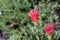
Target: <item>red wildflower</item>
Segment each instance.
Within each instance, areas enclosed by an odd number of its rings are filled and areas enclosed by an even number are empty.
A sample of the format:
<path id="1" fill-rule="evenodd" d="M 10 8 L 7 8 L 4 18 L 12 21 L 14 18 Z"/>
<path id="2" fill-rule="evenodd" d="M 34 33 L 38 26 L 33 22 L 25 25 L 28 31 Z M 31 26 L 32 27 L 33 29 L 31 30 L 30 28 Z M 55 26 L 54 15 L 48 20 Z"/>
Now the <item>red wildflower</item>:
<path id="1" fill-rule="evenodd" d="M 34 9 L 29 11 L 28 14 L 32 21 L 33 22 L 38 22 L 38 13 L 36 9 L 37 8 Z"/>
<path id="2" fill-rule="evenodd" d="M 44 26 L 44 29 L 45 31 L 48 36 L 51 36 L 54 30 L 54 28 L 55 24 L 53 23 L 48 24 L 45 28 Z"/>

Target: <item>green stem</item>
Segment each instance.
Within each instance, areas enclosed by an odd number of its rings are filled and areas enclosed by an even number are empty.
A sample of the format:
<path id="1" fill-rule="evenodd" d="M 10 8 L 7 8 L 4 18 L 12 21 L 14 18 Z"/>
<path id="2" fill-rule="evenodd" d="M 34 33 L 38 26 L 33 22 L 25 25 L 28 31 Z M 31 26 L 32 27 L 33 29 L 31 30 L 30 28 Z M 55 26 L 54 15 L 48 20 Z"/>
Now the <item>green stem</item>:
<path id="1" fill-rule="evenodd" d="M 43 33 L 41 39 L 42 40 L 43 40 Z"/>
<path id="2" fill-rule="evenodd" d="M 39 40 L 39 38 L 37 34 L 36 36 L 37 40 Z"/>
<path id="3" fill-rule="evenodd" d="M 36 27 L 37 23 L 35 22 L 34 21 L 34 26 L 35 32 L 37 32 L 37 28 Z M 39 40 L 39 39 L 38 35 L 35 35 L 37 39 L 38 40 Z"/>
<path id="4" fill-rule="evenodd" d="M 48 35 L 48 40 L 52 40 L 50 35 L 49 37 Z"/>

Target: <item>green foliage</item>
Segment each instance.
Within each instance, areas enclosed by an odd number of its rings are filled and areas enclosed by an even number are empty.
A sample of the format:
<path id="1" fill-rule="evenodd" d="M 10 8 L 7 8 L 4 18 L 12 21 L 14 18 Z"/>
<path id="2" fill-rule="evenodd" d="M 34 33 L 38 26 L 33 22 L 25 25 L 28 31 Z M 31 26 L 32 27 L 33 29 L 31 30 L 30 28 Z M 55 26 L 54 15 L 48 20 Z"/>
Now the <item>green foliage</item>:
<path id="1" fill-rule="evenodd" d="M 4 30 L 8 33 L 6 34 L 9 34 L 9 39 L 7 40 L 37 40 L 39 38 L 41 40 L 47 40 L 47 36 L 44 31 L 44 24 L 45 22 L 50 23 L 57 19 L 58 17 L 55 13 L 55 9 L 59 7 L 60 4 L 58 4 L 59 1 L 54 2 L 53 0 L 51 3 L 51 0 L 46 0 L 48 1 L 44 0 L 39 1 L 35 0 L 34 1 L 32 0 L 0 0 L 0 10 L 2 13 L 0 16 L 0 29 Z M 28 12 L 31 8 L 32 10 L 32 7 L 35 7 L 35 5 L 39 13 L 39 21 L 37 25 L 36 26 L 36 31 L 35 31 L 33 23 L 31 21 L 28 16 Z M 18 24 L 19 26 L 19 28 L 15 29 L 9 29 L 7 25 L 6 26 L 6 22 L 10 22 L 14 24 Z M 52 37 L 53 40 L 58 40 L 58 39 L 60 36 L 60 31 L 58 30 L 59 31 L 55 31 Z M 36 3 L 39 2 L 38 4 Z M 43 19 L 44 17 L 44 21 Z M 38 37 L 38 38 L 37 39 L 37 37 Z"/>

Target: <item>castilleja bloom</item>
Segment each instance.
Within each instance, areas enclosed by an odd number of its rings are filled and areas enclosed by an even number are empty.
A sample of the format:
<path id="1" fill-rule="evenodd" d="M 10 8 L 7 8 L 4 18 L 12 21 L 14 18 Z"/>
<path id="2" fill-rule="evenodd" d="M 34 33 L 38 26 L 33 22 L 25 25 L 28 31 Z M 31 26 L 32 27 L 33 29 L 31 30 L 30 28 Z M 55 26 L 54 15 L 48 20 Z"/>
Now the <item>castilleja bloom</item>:
<path id="1" fill-rule="evenodd" d="M 55 24 L 53 23 L 52 23 L 48 24 L 48 25 L 44 27 L 44 29 L 47 35 L 50 36 L 53 34 Z"/>
<path id="2" fill-rule="evenodd" d="M 38 21 L 38 12 L 35 7 L 34 9 L 29 11 L 28 14 L 32 21 L 32 22 L 37 23 Z"/>

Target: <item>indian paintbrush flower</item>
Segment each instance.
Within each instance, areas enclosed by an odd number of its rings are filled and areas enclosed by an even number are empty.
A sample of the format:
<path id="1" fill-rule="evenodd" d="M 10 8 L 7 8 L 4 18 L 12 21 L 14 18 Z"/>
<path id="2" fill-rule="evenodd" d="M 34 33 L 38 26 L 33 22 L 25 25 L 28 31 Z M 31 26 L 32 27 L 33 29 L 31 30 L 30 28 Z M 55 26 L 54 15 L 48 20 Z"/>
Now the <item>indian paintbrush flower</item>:
<path id="1" fill-rule="evenodd" d="M 54 31 L 55 26 L 54 28 L 55 24 L 53 23 L 51 23 L 46 26 L 44 28 L 45 31 L 48 36 L 48 40 L 52 40 L 52 38 L 51 38 Z"/>
<path id="2" fill-rule="evenodd" d="M 48 25 L 44 27 L 44 30 L 48 36 L 51 36 L 53 34 L 54 30 L 55 26 L 54 28 L 55 24 L 53 23 L 52 23 L 48 24 Z"/>
<path id="3" fill-rule="evenodd" d="M 38 21 L 38 17 L 39 15 L 37 10 L 36 9 L 35 7 L 34 9 L 29 11 L 28 14 L 34 25 L 35 32 L 37 32 L 36 25 L 36 24 Z M 36 35 L 37 40 L 39 40 L 39 37 Z"/>
<path id="4" fill-rule="evenodd" d="M 29 11 L 28 14 L 31 19 L 33 23 L 37 23 L 38 21 L 38 15 L 39 15 L 37 10 L 36 9 L 35 7 L 34 9 Z"/>

